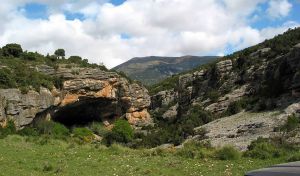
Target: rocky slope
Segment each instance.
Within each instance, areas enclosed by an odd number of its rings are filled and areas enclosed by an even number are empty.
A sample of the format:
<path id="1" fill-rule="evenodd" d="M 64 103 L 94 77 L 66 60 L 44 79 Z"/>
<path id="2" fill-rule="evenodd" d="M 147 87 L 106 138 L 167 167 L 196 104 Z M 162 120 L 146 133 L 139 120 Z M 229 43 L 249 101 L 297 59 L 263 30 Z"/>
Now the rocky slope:
<path id="1" fill-rule="evenodd" d="M 150 57 L 134 58 L 114 68 L 115 70 L 124 72 L 126 74 L 132 79 L 137 80 L 141 82 L 145 85 L 151 85 L 157 83 L 162 80 L 175 74 L 189 70 L 190 70 L 200 65 L 205 64 L 212 61 L 218 57 L 212 56 L 206 56 L 202 57 L 194 56 L 172 57 L 158 57 L 152 56 Z"/>
<path id="2" fill-rule="evenodd" d="M 35 69 L 40 72 L 52 76 L 60 77 L 64 80 L 61 88 L 53 87 L 52 91 L 46 88 L 40 88 L 39 92 L 31 90 L 24 94 L 18 89 L 0 89 L 0 119 L 1 125 L 5 125 L 8 119 L 13 119 L 16 123 L 17 127 L 21 127 L 30 124 L 36 120 L 42 118 L 50 118 L 68 125 L 87 123 L 94 120 L 103 121 L 107 126 L 113 119 L 122 117 L 126 118 L 132 125 L 139 126 L 151 123 L 151 118 L 147 110 L 150 105 L 150 97 L 147 90 L 143 87 L 137 84 L 131 84 L 124 78 L 113 72 L 107 72 L 97 68 L 86 68 L 78 67 L 66 68 L 65 65 L 61 65 L 56 69 L 46 65 L 38 65 Z"/>
<path id="3" fill-rule="evenodd" d="M 176 86 L 172 89 L 159 92 L 152 96 L 152 108 L 154 112 L 162 111 L 164 119 L 176 119 L 175 123 L 196 116 L 192 112 L 198 111 L 211 113 L 214 120 L 223 117 L 227 117 L 196 128 L 194 134 L 189 134 L 195 136 L 192 138 L 201 140 L 207 137 L 216 146 L 228 144 L 236 144 L 238 148 L 244 149 L 253 140 L 260 136 L 265 137 L 272 135 L 273 129 L 283 124 L 289 115 L 300 112 L 300 106 L 293 106 L 292 111 L 288 110 L 290 106 L 299 102 L 300 79 L 300 28 L 289 31 L 270 40 L 220 59 L 214 63 L 204 66 L 196 71 L 185 74 L 179 76 Z M 236 115 L 232 115 L 241 111 L 244 108 L 247 112 Z M 270 111 L 270 113 L 262 114 L 254 114 L 263 111 Z M 203 128 L 207 130 L 207 134 L 203 137 Z M 254 135 L 250 132 L 254 130 Z M 279 111 L 274 114 L 273 111 Z M 201 133 L 200 137 L 197 133 Z"/>

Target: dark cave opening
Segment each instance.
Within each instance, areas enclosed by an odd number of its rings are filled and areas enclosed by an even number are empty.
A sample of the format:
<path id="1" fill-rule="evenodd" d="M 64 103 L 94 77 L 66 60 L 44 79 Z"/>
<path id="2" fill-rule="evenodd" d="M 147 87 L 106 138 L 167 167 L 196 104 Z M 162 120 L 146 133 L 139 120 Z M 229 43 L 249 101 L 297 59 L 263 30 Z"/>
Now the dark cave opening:
<path id="1" fill-rule="evenodd" d="M 116 102 L 110 99 L 104 98 L 85 98 L 66 106 L 58 108 L 52 115 L 52 119 L 57 122 L 61 123 L 67 126 L 75 126 L 73 125 L 83 126 L 88 124 L 94 121 L 96 121 L 100 122 L 106 120 L 114 120 L 114 118 L 118 117 L 122 114 L 121 110 Z"/>

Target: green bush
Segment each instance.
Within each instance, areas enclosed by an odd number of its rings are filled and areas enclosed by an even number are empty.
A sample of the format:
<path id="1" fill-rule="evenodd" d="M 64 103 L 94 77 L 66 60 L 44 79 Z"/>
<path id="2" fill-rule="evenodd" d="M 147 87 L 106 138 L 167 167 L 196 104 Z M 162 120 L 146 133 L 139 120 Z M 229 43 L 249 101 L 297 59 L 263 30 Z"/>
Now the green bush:
<path id="1" fill-rule="evenodd" d="M 192 158 L 192 159 L 196 158 L 201 159 L 209 157 L 211 154 L 210 145 L 204 144 L 206 143 L 196 142 L 189 142 L 184 144 L 183 148 L 177 150 L 176 155 L 187 158 Z"/>
<path id="2" fill-rule="evenodd" d="M 38 136 L 39 135 L 38 131 L 34 128 L 30 127 L 26 127 L 18 131 L 18 134 L 22 136 Z"/>
<path id="3" fill-rule="evenodd" d="M 249 150 L 244 153 L 244 156 L 254 158 L 263 159 L 267 159 L 275 157 L 279 157 L 283 154 L 283 150 L 282 150 L 277 146 L 274 145 L 270 140 L 261 138 L 256 139 L 258 140 L 252 142 L 249 146 L 248 148 Z"/>
<path id="4" fill-rule="evenodd" d="M 113 126 L 112 132 L 116 134 L 116 135 L 120 137 L 121 141 L 118 142 L 124 142 L 126 143 L 132 140 L 133 136 L 133 130 L 128 121 L 126 120 L 120 119 L 118 120 L 114 123 L 114 128 Z"/>
<path id="5" fill-rule="evenodd" d="M 92 123 L 89 128 L 93 131 L 93 133 L 97 134 L 98 135 L 103 137 L 104 136 L 109 132 L 105 127 L 103 124 L 104 123 L 96 122 L 92 122 Z"/>
<path id="6" fill-rule="evenodd" d="M 0 88 L 11 88 L 16 86 L 16 84 L 12 76 L 10 75 L 12 74 L 10 70 L 8 69 L 0 69 Z"/>
<path id="7" fill-rule="evenodd" d="M 235 101 L 235 102 L 230 103 L 227 110 L 226 109 L 227 115 L 233 115 L 238 113 L 242 111 L 243 107 L 242 109 L 242 106 L 239 101 Z"/>
<path id="8" fill-rule="evenodd" d="M 71 62 L 74 63 L 78 63 L 82 62 L 82 58 L 79 56 L 71 56 L 67 59 Z"/>
<path id="9" fill-rule="evenodd" d="M 297 118 L 297 116 L 293 114 L 294 115 L 289 116 L 287 119 L 286 123 L 281 127 L 281 131 L 283 131 L 290 132 L 294 130 L 298 127 L 299 127 L 300 120 L 298 116 Z"/>
<path id="10" fill-rule="evenodd" d="M 293 153 L 292 155 L 288 157 L 287 161 L 290 162 L 300 161 L 300 152 L 296 152 L 298 153 Z"/>
<path id="11" fill-rule="evenodd" d="M 198 126 L 211 122 L 213 119 L 213 115 L 208 111 L 203 110 L 203 108 L 201 106 L 197 105 L 194 106 L 193 105 L 189 112 L 189 116 L 188 119 L 192 120 L 194 124 L 195 124 L 193 128 L 197 126 Z"/>
<path id="12" fill-rule="evenodd" d="M 208 98 L 213 102 L 217 102 L 220 96 L 220 93 L 216 90 L 212 90 L 206 93 L 207 98 Z"/>
<path id="13" fill-rule="evenodd" d="M 37 59 L 37 54 L 32 52 L 25 52 L 22 54 L 22 58 L 26 60 L 33 61 Z"/>
<path id="14" fill-rule="evenodd" d="M 63 125 L 59 123 L 52 121 L 51 121 L 42 120 L 35 124 L 35 126 L 36 128 L 39 133 L 39 134 L 48 135 L 52 136 L 56 138 L 61 138 L 65 137 L 69 135 L 69 129 L 67 128 Z"/>
<path id="15" fill-rule="evenodd" d="M 0 127 L 0 138 L 4 138 L 8 135 L 12 134 L 16 134 L 16 129 L 14 121 L 10 120 L 7 122 L 7 124 L 4 128 Z"/>
<path id="16" fill-rule="evenodd" d="M 72 133 L 73 133 L 75 137 L 83 138 L 85 137 L 92 136 L 93 134 L 93 132 L 87 128 L 81 127 L 75 127 L 77 128 L 73 128 Z"/>
<path id="17" fill-rule="evenodd" d="M 111 132 L 106 133 L 104 137 L 105 144 L 109 146 L 116 142 L 121 143 L 127 143 L 132 141 L 134 135 L 133 131 L 134 132 L 132 128 L 128 122 L 128 121 L 121 119 L 117 119 L 119 120 L 115 121 L 114 126 Z"/>
<path id="18" fill-rule="evenodd" d="M 239 159 L 241 155 L 240 152 L 233 147 L 231 146 L 224 146 L 224 147 L 216 151 L 216 157 L 221 160 L 235 160 Z"/>

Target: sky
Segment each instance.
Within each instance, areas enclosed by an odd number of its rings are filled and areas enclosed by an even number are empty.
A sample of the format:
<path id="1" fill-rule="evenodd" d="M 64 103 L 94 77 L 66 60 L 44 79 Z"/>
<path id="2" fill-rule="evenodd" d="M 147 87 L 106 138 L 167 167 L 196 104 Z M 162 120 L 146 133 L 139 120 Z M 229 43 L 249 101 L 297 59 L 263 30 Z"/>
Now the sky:
<path id="1" fill-rule="evenodd" d="M 45 54 L 53 54 L 56 49 L 61 48 L 65 49 L 67 56 L 78 55 L 88 59 L 92 63 L 104 63 L 109 69 L 134 57 L 152 56 L 215 55 L 222 56 L 256 44 L 292 28 L 300 26 L 300 0 L 2 0 L 0 6 L 0 46 L 10 43 L 20 43 L 24 50 L 35 51 Z"/>

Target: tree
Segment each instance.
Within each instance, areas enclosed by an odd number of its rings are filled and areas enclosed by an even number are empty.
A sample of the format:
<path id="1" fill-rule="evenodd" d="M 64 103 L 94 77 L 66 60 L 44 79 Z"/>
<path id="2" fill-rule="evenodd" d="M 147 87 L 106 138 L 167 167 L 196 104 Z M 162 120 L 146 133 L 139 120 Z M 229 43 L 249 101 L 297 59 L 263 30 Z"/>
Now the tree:
<path id="1" fill-rule="evenodd" d="M 70 56 L 68 60 L 73 63 L 78 63 L 82 61 L 82 58 L 79 56 Z"/>
<path id="2" fill-rule="evenodd" d="M 58 49 L 53 53 L 58 57 L 64 57 L 65 55 L 65 50 L 63 49 Z"/>
<path id="3" fill-rule="evenodd" d="M 13 43 L 12 44 L 8 44 L 3 47 L 2 50 L 3 56 L 7 56 L 20 57 L 20 56 L 23 52 L 22 47 L 21 49 L 21 45 Z"/>
<path id="4" fill-rule="evenodd" d="M 32 52 L 24 52 L 22 55 L 23 59 L 28 60 L 36 60 L 37 58 L 37 54 Z"/>

